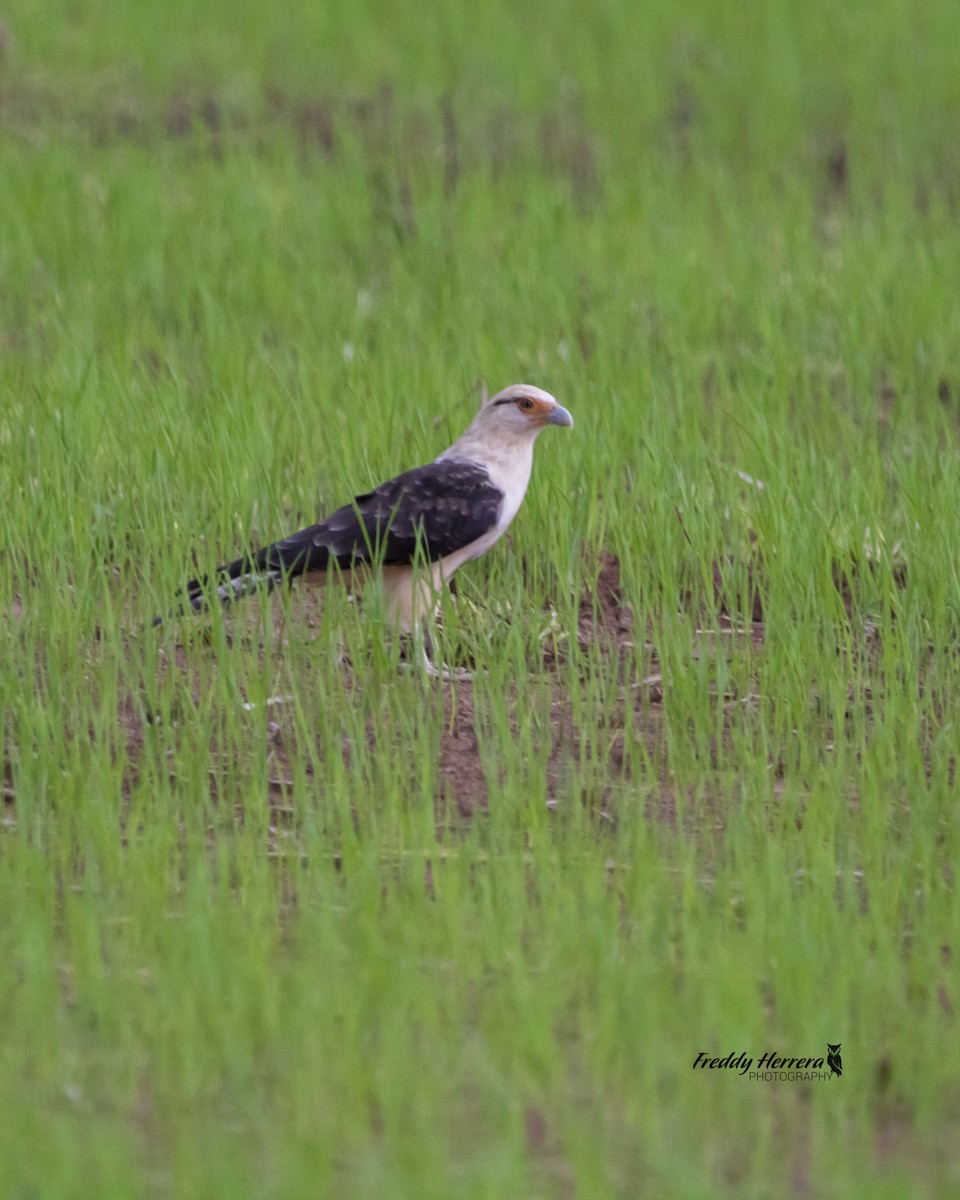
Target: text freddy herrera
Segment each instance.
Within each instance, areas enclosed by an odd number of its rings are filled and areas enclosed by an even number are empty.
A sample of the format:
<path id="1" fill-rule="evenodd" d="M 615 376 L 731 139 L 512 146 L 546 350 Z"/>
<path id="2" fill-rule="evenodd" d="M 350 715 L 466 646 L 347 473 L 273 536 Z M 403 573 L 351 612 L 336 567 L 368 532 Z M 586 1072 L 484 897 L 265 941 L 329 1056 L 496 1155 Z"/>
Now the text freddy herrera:
<path id="1" fill-rule="evenodd" d="M 767 1051 L 757 1061 L 757 1070 L 815 1070 L 825 1066 L 823 1057 L 812 1058 L 780 1057 L 774 1052 Z M 743 1052 L 736 1055 L 732 1052 L 722 1058 L 711 1058 L 702 1050 L 692 1064 L 693 1068 L 726 1069 L 738 1070 L 740 1074 L 745 1074 L 752 1069 L 754 1060 Z"/>

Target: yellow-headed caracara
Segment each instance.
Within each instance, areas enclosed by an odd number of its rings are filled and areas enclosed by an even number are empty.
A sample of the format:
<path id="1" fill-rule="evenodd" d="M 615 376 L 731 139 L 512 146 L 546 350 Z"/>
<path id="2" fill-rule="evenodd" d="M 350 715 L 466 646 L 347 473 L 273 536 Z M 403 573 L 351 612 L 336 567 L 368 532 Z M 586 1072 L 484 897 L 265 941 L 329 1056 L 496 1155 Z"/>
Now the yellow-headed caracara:
<path id="1" fill-rule="evenodd" d="M 190 581 L 186 586 L 187 604 L 201 612 L 215 596 L 225 605 L 262 587 L 269 591 L 286 577 L 301 576 L 321 584 L 332 567 L 344 575 L 358 568 L 374 567 L 381 570 L 391 619 L 404 632 L 414 631 L 422 617 L 436 609 L 440 588 L 460 566 L 485 552 L 504 534 L 521 505 L 531 475 L 533 444 L 546 425 L 573 426 L 573 418 L 549 393 L 523 383 L 509 387 L 485 401 L 463 436 L 430 463 L 408 471 L 359 496 L 318 523 L 219 568 L 212 577 Z"/>

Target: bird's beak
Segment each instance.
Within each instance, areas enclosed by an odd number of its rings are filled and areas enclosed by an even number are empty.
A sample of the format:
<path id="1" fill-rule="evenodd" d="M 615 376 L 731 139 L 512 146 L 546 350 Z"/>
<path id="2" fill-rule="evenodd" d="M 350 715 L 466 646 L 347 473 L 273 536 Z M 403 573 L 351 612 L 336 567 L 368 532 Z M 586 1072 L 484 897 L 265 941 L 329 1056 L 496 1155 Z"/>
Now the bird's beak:
<path id="1" fill-rule="evenodd" d="M 572 416 L 564 407 L 558 405 L 551 410 L 546 419 L 546 423 L 559 426 L 572 428 L 574 424 Z"/>

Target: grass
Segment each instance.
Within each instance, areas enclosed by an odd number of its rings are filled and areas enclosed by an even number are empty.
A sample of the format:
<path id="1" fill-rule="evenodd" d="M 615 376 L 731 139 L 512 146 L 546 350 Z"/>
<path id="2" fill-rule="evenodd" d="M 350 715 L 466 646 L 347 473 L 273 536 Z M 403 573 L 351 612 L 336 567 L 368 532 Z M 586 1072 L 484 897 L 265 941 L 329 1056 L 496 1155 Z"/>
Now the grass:
<path id="1" fill-rule="evenodd" d="M 4 806 L 0 831 L 0 1194 L 5 1197 L 278 1196 L 941 1196 L 957 1189 L 956 942 L 957 613 L 960 191 L 953 5 L 763 3 L 746 14 L 721 3 L 580 6 L 440 7 L 431 21 L 405 6 L 113 5 L 15 2 L 0 44 L 0 620 Z M 473 684 L 448 685 L 399 670 L 374 591 L 363 611 L 336 590 L 148 628 L 189 574 L 278 535 L 448 444 L 472 416 L 481 376 L 494 388 L 522 378 L 549 388 L 575 414 L 576 430 L 541 438 L 531 489 L 510 540 L 464 571 L 444 608 L 443 657 L 483 665 Z M 697 1053 L 822 1055 L 842 1042 L 844 1075 L 827 1083 L 750 1082 L 731 1072 L 692 1070 Z"/>

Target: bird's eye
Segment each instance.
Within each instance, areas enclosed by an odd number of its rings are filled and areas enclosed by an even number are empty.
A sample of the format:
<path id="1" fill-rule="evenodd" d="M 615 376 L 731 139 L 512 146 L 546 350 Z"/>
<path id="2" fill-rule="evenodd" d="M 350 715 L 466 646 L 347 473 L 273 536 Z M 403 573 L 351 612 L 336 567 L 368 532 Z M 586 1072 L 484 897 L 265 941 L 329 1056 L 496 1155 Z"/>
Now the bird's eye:
<path id="1" fill-rule="evenodd" d="M 531 411 L 534 407 L 534 401 L 528 397 L 524 397 L 517 401 L 519 409 L 527 412 Z"/>

